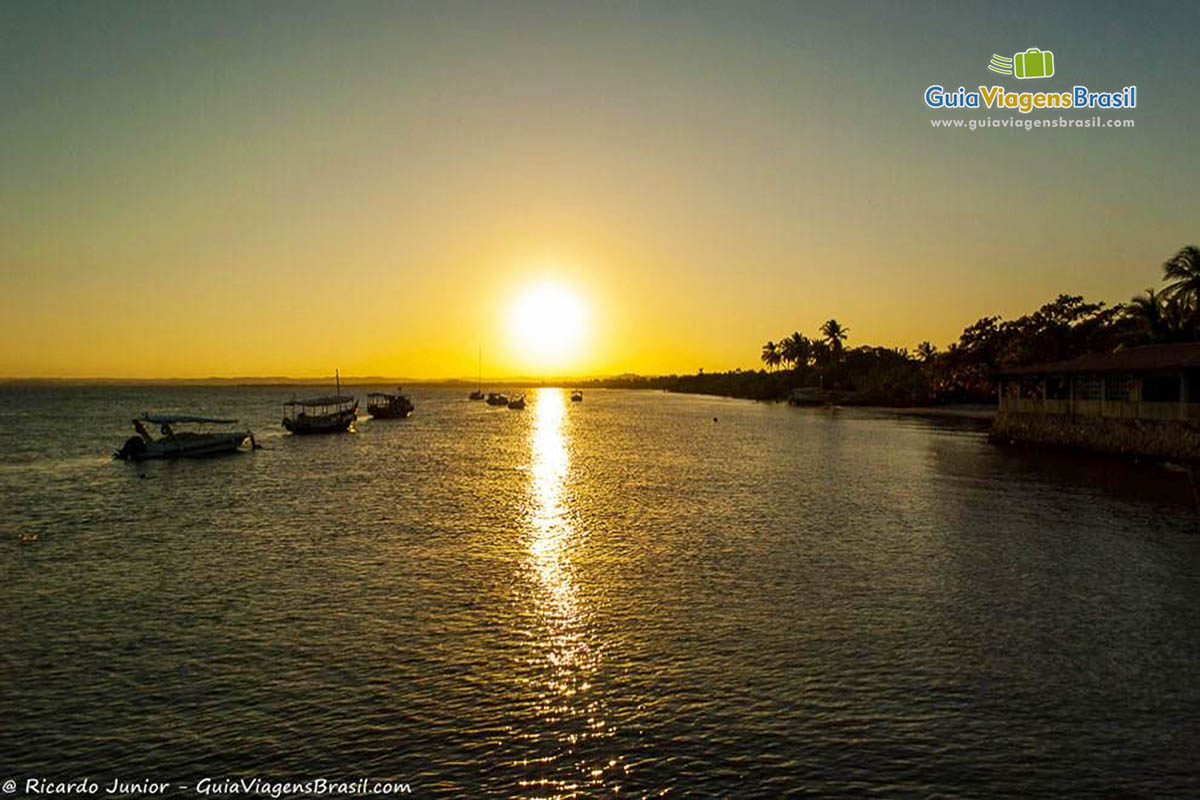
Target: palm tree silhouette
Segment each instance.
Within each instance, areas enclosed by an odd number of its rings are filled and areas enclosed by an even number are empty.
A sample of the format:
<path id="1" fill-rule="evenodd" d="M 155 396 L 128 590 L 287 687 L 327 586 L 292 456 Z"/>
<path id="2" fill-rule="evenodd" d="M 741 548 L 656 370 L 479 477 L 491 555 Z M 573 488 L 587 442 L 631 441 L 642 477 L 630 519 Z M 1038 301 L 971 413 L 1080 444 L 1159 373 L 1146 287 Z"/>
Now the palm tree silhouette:
<path id="1" fill-rule="evenodd" d="M 1167 298 L 1182 305 L 1179 310 L 1185 313 L 1187 327 L 1194 328 L 1197 321 L 1197 311 L 1200 307 L 1200 248 L 1194 245 L 1184 247 L 1163 264 L 1163 278 L 1170 283 L 1161 293 Z"/>
<path id="2" fill-rule="evenodd" d="M 790 336 L 784 339 L 781 344 L 783 359 L 795 369 L 809 365 L 811 354 L 811 343 L 809 339 L 797 331 Z"/>
<path id="3" fill-rule="evenodd" d="M 834 362 L 840 360 L 843 348 L 842 342 L 847 338 L 849 331 L 834 319 L 830 319 L 823 324 L 820 329 L 825 341 L 829 346 Z"/>
<path id="4" fill-rule="evenodd" d="M 833 361 L 832 350 L 828 343 L 822 340 L 818 340 L 811 343 L 812 357 L 813 364 L 817 367 L 822 369 L 831 365 Z"/>
<path id="5" fill-rule="evenodd" d="M 1161 341 L 1165 332 L 1165 299 L 1163 295 L 1152 288 L 1148 288 L 1141 294 L 1133 297 L 1126 308 L 1126 312 L 1143 333 L 1147 334 L 1151 341 Z"/>
<path id="6" fill-rule="evenodd" d="M 919 343 L 916 348 L 916 354 L 922 362 L 928 362 L 933 358 L 937 351 L 937 347 L 926 340 Z"/>
<path id="7" fill-rule="evenodd" d="M 768 368 L 773 368 L 778 366 L 782 360 L 782 355 L 780 347 L 773 341 L 769 341 L 763 345 L 761 359 Z"/>
<path id="8" fill-rule="evenodd" d="M 1151 343 L 1185 341 L 1190 338 L 1191 323 L 1196 318 L 1185 294 L 1168 295 L 1165 290 L 1157 292 L 1151 288 L 1133 298 L 1124 308 L 1126 316 L 1137 328 L 1138 340 L 1147 340 Z"/>

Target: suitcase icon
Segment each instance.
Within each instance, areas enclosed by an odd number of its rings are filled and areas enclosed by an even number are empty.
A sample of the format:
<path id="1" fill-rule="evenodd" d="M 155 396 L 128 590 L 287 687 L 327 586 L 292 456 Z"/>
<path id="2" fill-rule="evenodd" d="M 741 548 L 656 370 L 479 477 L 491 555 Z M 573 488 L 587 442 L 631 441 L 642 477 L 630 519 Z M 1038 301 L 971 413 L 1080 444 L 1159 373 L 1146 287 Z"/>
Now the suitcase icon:
<path id="1" fill-rule="evenodd" d="M 1042 51 L 1037 48 L 1030 48 L 1023 53 L 1014 54 L 1014 73 L 1016 78 L 1021 79 L 1046 78 L 1054 75 L 1054 59 L 1052 51 Z"/>

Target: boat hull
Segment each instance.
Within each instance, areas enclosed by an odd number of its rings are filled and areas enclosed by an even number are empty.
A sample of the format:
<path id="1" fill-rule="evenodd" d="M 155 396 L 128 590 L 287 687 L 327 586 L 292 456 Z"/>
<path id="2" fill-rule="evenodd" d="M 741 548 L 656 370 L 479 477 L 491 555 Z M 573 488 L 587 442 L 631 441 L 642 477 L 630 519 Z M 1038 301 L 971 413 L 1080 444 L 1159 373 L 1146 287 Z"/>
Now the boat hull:
<path id="1" fill-rule="evenodd" d="M 195 434 L 167 437 L 148 443 L 138 437 L 131 437 L 115 455 L 117 458 L 134 462 L 159 459 L 202 458 L 238 452 L 251 435 L 249 431 L 220 434 Z"/>
<path id="2" fill-rule="evenodd" d="M 345 411 L 333 414 L 323 415 L 305 415 L 293 419 L 285 417 L 282 421 L 283 427 L 290 432 L 298 435 L 345 432 L 356 419 L 357 415 L 356 411 Z"/>
<path id="3" fill-rule="evenodd" d="M 367 410 L 372 418 L 379 419 L 404 419 L 409 417 L 413 414 L 413 409 L 400 409 L 376 408 Z"/>

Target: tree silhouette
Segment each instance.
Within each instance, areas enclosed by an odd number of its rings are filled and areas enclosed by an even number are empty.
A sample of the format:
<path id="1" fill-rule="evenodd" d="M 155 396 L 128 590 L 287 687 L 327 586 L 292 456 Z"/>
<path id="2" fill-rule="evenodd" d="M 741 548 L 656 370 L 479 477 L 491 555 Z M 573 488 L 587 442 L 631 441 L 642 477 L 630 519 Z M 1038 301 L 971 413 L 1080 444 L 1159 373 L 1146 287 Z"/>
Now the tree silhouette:
<path id="1" fill-rule="evenodd" d="M 1141 294 L 1133 297 L 1125 309 L 1127 317 L 1134 325 L 1137 333 L 1145 336 L 1151 341 L 1162 341 L 1165 337 L 1165 299 L 1162 294 L 1152 288 L 1148 288 Z"/>
<path id="2" fill-rule="evenodd" d="M 769 341 L 763 345 L 761 359 L 768 368 L 775 368 L 782 362 L 783 358 L 780 347 L 773 341 Z"/>
<path id="3" fill-rule="evenodd" d="M 1169 283 L 1162 293 L 1171 300 L 1181 304 L 1180 310 L 1185 312 L 1186 320 L 1186 327 L 1192 331 L 1196 329 L 1198 312 L 1200 308 L 1200 249 L 1194 245 L 1184 247 L 1163 264 L 1163 279 Z"/>
<path id="4" fill-rule="evenodd" d="M 835 362 L 840 360 L 843 349 L 843 343 L 847 338 L 849 330 L 841 325 L 836 319 L 830 319 L 821 326 L 820 331 L 829 347 L 832 353 L 832 357 Z"/>
<path id="5" fill-rule="evenodd" d="M 785 338 L 781 344 L 783 359 L 794 369 L 808 366 L 812 351 L 812 343 L 808 338 L 798 332 L 794 332 L 791 336 Z"/>
<path id="6" fill-rule="evenodd" d="M 1141 344 L 1185 341 L 1191 338 L 1189 324 L 1193 317 L 1183 294 L 1170 295 L 1165 291 L 1158 291 L 1150 288 L 1134 297 L 1122 309 L 1126 319 L 1132 326 L 1129 337 L 1129 344 Z"/>

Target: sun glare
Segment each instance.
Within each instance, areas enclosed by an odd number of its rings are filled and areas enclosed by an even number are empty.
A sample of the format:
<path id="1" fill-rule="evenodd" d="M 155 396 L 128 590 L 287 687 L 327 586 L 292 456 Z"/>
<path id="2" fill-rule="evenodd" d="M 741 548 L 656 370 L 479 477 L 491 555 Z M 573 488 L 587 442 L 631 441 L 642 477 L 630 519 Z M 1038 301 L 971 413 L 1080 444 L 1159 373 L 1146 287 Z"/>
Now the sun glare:
<path id="1" fill-rule="evenodd" d="M 572 367 L 579 356 L 586 328 L 588 308 L 573 291 L 561 285 L 550 283 L 542 283 L 527 288 L 518 294 L 511 308 L 511 326 L 514 346 L 518 356 L 528 367 L 540 369 L 558 369 Z"/>

